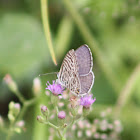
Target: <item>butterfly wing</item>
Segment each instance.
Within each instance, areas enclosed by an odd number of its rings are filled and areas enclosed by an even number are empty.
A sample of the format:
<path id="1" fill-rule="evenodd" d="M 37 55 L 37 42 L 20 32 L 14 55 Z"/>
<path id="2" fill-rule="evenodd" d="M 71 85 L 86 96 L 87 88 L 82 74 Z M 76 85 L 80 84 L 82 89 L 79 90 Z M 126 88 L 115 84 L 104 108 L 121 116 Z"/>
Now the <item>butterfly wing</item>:
<path id="1" fill-rule="evenodd" d="M 79 69 L 78 70 L 79 75 L 87 75 L 91 70 L 92 72 L 93 65 L 93 61 L 92 54 L 89 47 L 86 45 L 82 45 L 82 46 L 78 48 L 75 52 L 76 58 L 78 65 Z"/>
<path id="2" fill-rule="evenodd" d="M 60 71 L 58 75 L 58 79 L 60 84 L 65 87 L 70 89 L 71 92 L 75 94 L 78 94 L 80 91 L 80 81 L 78 71 L 78 67 L 76 58 L 74 50 L 73 49 L 69 51 L 66 55 L 61 66 Z"/>
<path id="3" fill-rule="evenodd" d="M 94 75 L 92 71 L 93 65 L 93 61 L 92 54 L 89 47 L 86 45 L 82 45 L 82 46 L 78 48 L 75 52 L 76 57 L 78 65 L 78 70 L 80 82 L 81 89 L 80 90 L 80 95 L 82 96 L 90 92 L 91 89 L 93 85 L 94 81 Z"/>
<path id="4" fill-rule="evenodd" d="M 90 92 L 91 89 L 94 83 L 94 75 L 92 71 L 87 74 L 89 75 L 81 76 L 79 77 L 80 81 L 81 88 L 80 93 L 80 95 L 84 95 Z"/>
<path id="5" fill-rule="evenodd" d="M 65 57 L 61 66 L 60 71 L 58 75 L 58 79 L 60 84 L 65 87 L 70 89 L 71 92 L 77 95 L 81 95 L 82 96 L 90 92 L 91 89 L 93 85 L 94 81 L 94 75 L 92 71 L 93 65 L 93 60 L 91 52 L 88 46 L 87 45 L 83 45 L 80 47 L 75 51 L 73 49 L 68 52 Z"/>

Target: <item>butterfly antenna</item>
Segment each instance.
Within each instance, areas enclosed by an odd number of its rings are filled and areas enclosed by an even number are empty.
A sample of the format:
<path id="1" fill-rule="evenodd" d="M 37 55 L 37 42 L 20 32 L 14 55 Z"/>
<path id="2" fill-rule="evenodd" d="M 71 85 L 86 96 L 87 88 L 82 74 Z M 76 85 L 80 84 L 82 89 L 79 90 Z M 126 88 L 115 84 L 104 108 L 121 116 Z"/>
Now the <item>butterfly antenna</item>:
<path id="1" fill-rule="evenodd" d="M 39 74 L 39 76 L 42 76 L 52 74 L 58 74 L 58 72 L 51 72 L 51 73 Z"/>

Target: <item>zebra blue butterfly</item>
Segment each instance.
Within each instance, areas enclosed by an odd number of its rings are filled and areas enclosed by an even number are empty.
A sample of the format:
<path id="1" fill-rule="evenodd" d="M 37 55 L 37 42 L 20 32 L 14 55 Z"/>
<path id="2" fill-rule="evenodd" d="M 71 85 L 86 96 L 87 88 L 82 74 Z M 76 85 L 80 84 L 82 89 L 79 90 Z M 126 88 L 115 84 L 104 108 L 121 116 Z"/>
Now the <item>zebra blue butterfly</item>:
<path id="1" fill-rule="evenodd" d="M 58 83 L 62 86 L 69 89 L 72 93 L 78 96 L 83 96 L 89 93 L 90 92 L 92 87 L 94 83 L 94 74 L 92 70 L 93 66 L 93 59 L 92 54 L 90 48 L 86 45 L 82 45 L 77 49 L 75 50 L 73 49 L 68 52 L 64 58 L 64 59 L 61 66 L 59 73 L 57 74 L 58 80 L 57 78 L 57 83 Z"/>

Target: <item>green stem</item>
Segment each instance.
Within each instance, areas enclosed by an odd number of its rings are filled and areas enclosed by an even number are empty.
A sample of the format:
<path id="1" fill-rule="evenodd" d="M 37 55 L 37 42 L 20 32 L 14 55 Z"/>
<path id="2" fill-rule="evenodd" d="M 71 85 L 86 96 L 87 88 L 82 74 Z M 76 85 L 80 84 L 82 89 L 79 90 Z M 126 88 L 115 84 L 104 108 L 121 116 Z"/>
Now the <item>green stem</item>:
<path id="1" fill-rule="evenodd" d="M 64 140 L 63 136 L 60 131 L 60 128 L 49 122 L 44 123 L 47 124 L 57 130 L 58 134 L 59 134 L 60 138 Z"/>
<path id="2" fill-rule="evenodd" d="M 23 106 L 17 119 L 17 120 L 21 120 L 22 119 L 24 114 L 25 114 L 26 111 L 29 106 L 36 102 L 37 98 L 37 97 L 34 98 L 30 100 L 26 100 L 23 98 L 22 97 L 20 92 L 17 93 L 19 94 L 15 94 L 19 97 L 21 97 L 20 100 L 22 100 L 23 104 Z M 7 136 L 6 140 L 10 140 L 12 135 L 13 135 L 13 131 L 12 128 L 15 123 L 16 122 L 12 122 L 11 124 L 10 122 L 10 125 Z"/>
<path id="3" fill-rule="evenodd" d="M 95 38 L 93 36 L 90 30 L 86 24 L 84 20 L 80 14 L 78 13 L 77 8 L 74 7 L 72 3 L 72 1 L 68 0 L 63 0 L 63 2 L 67 10 L 68 10 L 80 31 L 82 35 L 85 40 L 91 47 L 97 59 L 97 61 L 99 65 L 102 69 L 104 73 L 105 74 L 107 79 L 109 79 L 110 84 L 112 84 L 117 94 L 120 87 L 119 83 L 113 72 L 110 68 L 110 67 L 105 60 L 104 54 L 103 54 L 99 48 L 99 45 Z"/>
<path id="4" fill-rule="evenodd" d="M 58 127 L 53 124 L 49 122 L 45 123 L 52 127 L 56 129 L 60 128 Z"/>
<path id="5" fill-rule="evenodd" d="M 65 140 L 65 139 L 61 133 L 60 131 L 60 127 L 58 127 L 53 124 L 49 122 L 45 123 L 57 130 L 58 133 L 60 138 L 63 140 Z M 55 106 L 57 114 L 58 116 L 58 111 L 59 113 L 58 109 L 58 108 L 59 107 Z"/>
<path id="6" fill-rule="evenodd" d="M 24 114 L 27 109 L 27 107 L 28 107 L 34 103 L 35 103 L 35 102 L 37 98 L 36 98 L 29 100 L 25 100 L 25 99 L 19 91 L 17 90 L 18 91 L 14 92 L 15 94 L 23 104 L 23 106 L 21 110 L 17 120 L 18 120 L 22 119 Z M 12 128 L 15 123 L 15 121 L 13 122 L 11 122 L 9 128 L 7 135 L 7 138 L 5 139 L 10 140 L 11 136 L 13 135 L 13 131 Z"/>
<path id="7" fill-rule="evenodd" d="M 35 98 L 28 100 L 27 100 L 23 102 L 23 106 L 18 117 L 18 120 L 21 120 L 23 117 L 28 107 L 32 105 L 36 102 L 38 98 L 36 96 Z"/>
<path id="8" fill-rule="evenodd" d="M 67 129 L 71 127 L 75 122 L 75 117 L 73 115 L 72 120 L 72 122 L 64 129 L 63 134 L 64 136 L 66 133 Z"/>
<path id="9" fill-rule="evenodd" d="M 134 87 L 134 86 L 136 83 L 136 82 L 140 77 L 140 65 L 139 63 L 132 73 L 128 79 L 128 82 L 127 80 L 126 84 L 120 94 L 120 97 L 119 95 L 116 105 L 115 117 L 116 116 L 118 117 L 119 116 L 122 109 L 129 100 L 132 93 L 133 93 L 132 91 Z"/>
<path id="10" fill-rule="evenodd" d="M 72 120 L 72 121 L 69 126 L 70 128 L 75 122 L 75 117 L 73 115 Z"/>
<path id="11" fill-rule="evenodd" d="M 57 106 L 55 106 L 56 112 L 58 117 L 58 115 L 59 111 Z"/>
<path id="12" fill-rule="evenodd" d="M 52 42 L 50 29 L 49 24 L 48 8 L 48 1 L 46 0 L 41 0 L 41 8 L 42 20 L 44 28 L 45 35 L 46 37 L 46 41 L 47 41 L 51 56 L 52 56 L 52 59 L 55 65 L 57 65 L 56 59 L 53 47 L 53 43 Z"/>
<path id="13" fill-rule="evenodd" d="M 21 120 L 23 117 L 26 111 L 28 106 L 27 107 L 24 103 L 23 106 L 18 117 L 18 120 Z"/>
<path id="14" fill-rule="evenodd" d="M 10 124 L 7 135 L 6 140 L 10 140 L 13 134 L 13 130 L 12 130 L 15 123 L 15 121 L 11 121 L 13 122 L 10 122 Z"/>
<path id="15" fill-rule="evenodd" d="M 30 106 L 37 102 L 38 98 L 39 97 L 34 97 L 33 99 L 27 100 L 26 100 L 25 104 L 27 105 L 25 106 Z"/>
<path id="16" fill-rule="evenodd" d="M 19 98 L 20 102 L 24 103 L 25 101 L 25 99 L 22 94 L 18 91 L 14 93 L 16 94 L 15 95 Z"/>
<path id="17" fill-rule="evenodd" d="M 57 131 L 59 135 L 60 138 L 63 139 L 63 137 L 59 129 L 57 129 Z"/>

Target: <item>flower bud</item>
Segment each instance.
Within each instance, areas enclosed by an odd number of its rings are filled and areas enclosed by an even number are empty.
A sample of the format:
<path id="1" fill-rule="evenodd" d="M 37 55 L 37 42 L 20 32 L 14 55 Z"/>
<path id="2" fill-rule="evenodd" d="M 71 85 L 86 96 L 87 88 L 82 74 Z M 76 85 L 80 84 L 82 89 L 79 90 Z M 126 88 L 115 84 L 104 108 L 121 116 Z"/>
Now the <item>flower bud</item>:
<path id="1" fill-rule="evenodd" d="M 105 119 L 100 122 L 100 127 L 99 125 L 100 129 L 100 130 L 105 131 L 107 130 L 108 126 L 108 121 Z"/>
<path id="2" fill-rule="evenodd" d="M 26 123 L 22 120 L 19 120 L 21 121 L 16 122 L 14 130 L 15 132 L 20 133 L 23 131 L 21 130 L 25 130 L 25 126 L 24 128 L 25 124 Z"/>
<path id="3" fill-rule="evenodd" d="M 60 111 L 58 114 L 58 118 L 61 119 L 65 119 L 66 115 L 64 111 Z"/>
<path id="4" fill-rule="evenodd" d="M 37 120 L 38 122 L 43 123 L 44 122 L 44 118 L 41 116 L 37 116 Z"/>
<path id="5" fill-rule="evenodd" d="M 16 133 L 21 133 L 21 128 L 17 127 L 15 127 L 14 130 Z"/>
<path id="6" fill-rule="evenodd" d="M 95 133 L 94 136 L 95 139 L 99 139 L 100 138 L 100 134 L 99 133 Z"/>
<path id="7" fill-rule="evenodd" d="M 16 117 L 19 113 L 20 111 L 20 104 L 18 103 L 10 102 L 9 107 L 9 108 L 13 113 Z"/>
<path id="8" fill-rule="evenodd" d="M 26 123 L 22 120 L 21 120 L 17 122 L 16 125 L 18 127 L 23 128 L 25 124 Z"/>
<path id="9" fill-rule="evenodd" d="M 103 135 L 102 133 L 100 137 L 101 139 L 102 140 L 106 140 L 107 138 L 107 134 L 103 133 Z"/>
<path id="10" fill-rule="evenodd" d="M 81 120 L 79 121 L 77 122 L 79 123 L 77 123 L 80 129 L 84 129 L 85 125 L 85 122 Z"/>
<path id="11" fill-rule="evenodd" d="M 82 136 L 82 131 L 79 130 L 77 133 L 78 138 L 81 138 Z"/>
<path id="12" fill-rule="evenodd" d="M 41 105 L 41 110 L 42 114 L 46 117 L 48 117 L 49 113 L 49 112 L 48 108 L 44 105 L 42 107 Z"/>
<path id="13" fill-rule="evenodd" d="M 4 80 L 8 86 L 11 91 L 15 93 L 16 92 L 18 91 L 17 84 L 16 85 L 15 80 L 14 82 L 12 78 L 9 74 L 6 74 L 5 78 L 4 76 Z"/>
<path id="14" fill-rule="evenodd" d="M 86 135 L 87 137 L 91 137 L 92 136 L 92 132 L 90 130 L 86 130 Z"/>
<path id="15" fill-rule="evenodd" d="M 58 114 L 59 121 L 58 119 L 59 122 L 58 123 L 62 125 L 62 123 L 63 125 L 65 120 L 66 114 L 64 111 L 60 111 Z"/>
<path id="16" fill-rule="evenodd" d="M 94 122 L 94 124 L 98 124 L 99 123 L 99 119 L 95 119 Z"/>
<path id="17" fill-rule="evenodd" d="M 77 129 L 76 128 L 77 126 L 75 124 L 71 126 L 73 127 L 71 128 L 73 131 Z"/>
<path id="18" fill-rule="evenodd" d="M 65 124 L 64 122 L 63 128 L 66 128 L 67 126 L 66 122 Z"/>
<path id="19" fill-rule="evenodd" d="M 15 122 L 15 119 L 18 115 L 20 111 L 20 104 L 18 103 L 14 103 L 13 101 L 9 103 L 9 109 L 8 116 L 9 120 L 13 122 L 14 120 Z"/>
<path id="20" fill-rule="evenodd" d="M 33 92 L 35 96 L 39 95 L 41 92 L 41 83 L 39 78 L 35 78 L 33 81 Z"/>
<path id="21" fill-rule="evenodd" d="M 120 133 L 122 130 L 123 129 L 120 121 L 119 120 L 115 120 L 114 123 L 114 128 L 115 132 Z"/>
<path id="22" fill-rule="evenodd" d="M 64 105 L 64 103 L 63 102 L 59 102 L 58 105 L 59 107 L 63 107 Z"/>
<path id="23" fill-rule="evenodd" d="M 16 121 L 15 120 L 15 116 L 14 118 L 13 114 L 8 113 L 8 119 L 12 122 Z"/>
<path id="24" fill-rule="evenodd" d="M 108 129 L 112 130 L 114 126 L 112 125 L 114 124 L 109 123 L 108 125 Z"/>

